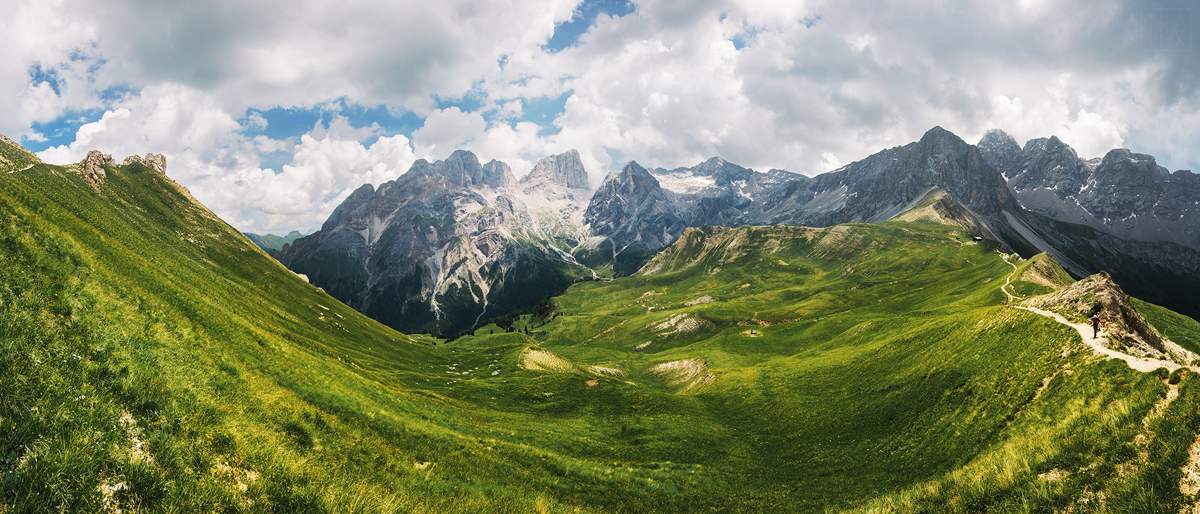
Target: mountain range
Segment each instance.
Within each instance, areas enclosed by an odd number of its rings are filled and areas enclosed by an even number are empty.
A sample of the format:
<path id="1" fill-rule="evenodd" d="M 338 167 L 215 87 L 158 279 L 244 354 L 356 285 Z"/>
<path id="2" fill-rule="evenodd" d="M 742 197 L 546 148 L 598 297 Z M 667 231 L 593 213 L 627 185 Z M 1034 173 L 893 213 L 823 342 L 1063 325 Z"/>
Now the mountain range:
<path id="1" fill-rule="evenodd" d="M 367 184 L 349 196 L 317 232 L 282 248 L 280 261 L 358 310 L 400 330 L 454 334 L 487 319 L 532 307 L 544 297 L 578 280 L 630 275 L 690 227 L 790 224 L 816 227 L 884 221 L 909 208 L 935 188 L 946 191 L 975 223 L 967 235 L 993 239 L 1025 257 L 1048 251 L 1076 278 L 1107 270 L 1137 295 L 1195 316 L 1200 315 L 1200 301 L 1179 293 L 1200 286 L 1200 235 L 1196 230 L 1200 178 L 1188 171 L 1168 173 L 1149 156 L 1117 148 L 1101 159 L 1085 160 L 1056 138 L 1030 140 L 1023 149 L 1003 131 L 991 130 L 974 146 L 938 126 L 915 142 L 882 151 L 827 173 L 811 177 L 781 170 L 758 172 L 715 157 L 692 167 L 648 169 L 632 161 L 591 190 L 577 151 L 546 157 L 518 181 L 501 161 L 481 164 L 475 154 L 459 150 L 443 161 L 414 163 L 408 172 L 376 189 Z"/>
<path id="2" fill-rule="evenodd" d="M 1022 260 L 988 237 L 983 215 L 994 196 L 958 201 L 947 188 L 933 188 L 885 222 L 807 226 L 687 227 L 634 274 L 607 280 L 584 280 L 526 313 L 507 316 L 453 340 L 400 333 L 352 309 L 285 268 L 169 178 L 162 157 L 115 159 L 97 152 L 77 165 L 53 166 L 0 138 L 0 513 L 13 512 L 665 512 L 1189 512 L 1199 499 L 1200 322 L 1127 295 L 1124 286 L 1102 272 L 1074 282 L 1049 253 Z M 507 183 L 490 205 L 519 200 L 526 190 L 500 172 L 490 177 L 466 162 L 426 163 L 434 172 L 396 180 L 423 182 L 435 201 L 467 208 L 480 203 L 453 180 Z M 615 228 L 671 212 L 685 221 L 698 210 L 660 170 L 646 170 L 661 188 Z M 401 195 L 387 184 L 360 192 L 360 203 L 332 222 L 355 227 L 379 196 Z M 478 218 L 543 214 L 583 218 L 583 210 L 526 209 L 477 208 Z M 550 162 L 538 174 L 570 183 Z M 1104 321 L 1098 338 L 1085 323 L 1095 313 Z M 454 226 L 430 224 L 430 239 Z"/>

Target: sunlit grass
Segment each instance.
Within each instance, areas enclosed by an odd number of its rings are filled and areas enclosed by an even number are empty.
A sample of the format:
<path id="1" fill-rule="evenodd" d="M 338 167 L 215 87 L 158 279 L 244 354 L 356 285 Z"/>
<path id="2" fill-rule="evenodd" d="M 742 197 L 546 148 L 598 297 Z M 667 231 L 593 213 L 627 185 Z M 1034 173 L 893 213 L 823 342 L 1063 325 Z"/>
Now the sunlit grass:
<path id="1" fill-rule="evenodd" d="M 1181 377 L 1179 398 L 1143 424 L 1168 387 L 1163 377 L 1092 359 L 1072 330 L 1034 314 L 1005 307 L 999 287 L 1012 270 L 990 246 L 956 241 L 953 229 L 923 222 L 822 228 L 768 227 L 690 233 L 661 258 L 656 273 L 579 284 L 534 313 L 505 320 L 452 342 L 394 332 L 337 302 L 287 271 L 161 176 L 140 165 L 112 168 L 98 192 L 63 168 L 39 165 L 20 173 L 0 174 L 0 512 L 103 511 L 116 505 L 126 511 L 423 512 L 661 512 L 861 510 L 879 512 L 1109 510 L 1179 506 L 1178 473 L 1196 429 L 1197 396 L 1190 376 Z M 1159 329 L 1187 341 L 1191 321 L 1149 309 Z M 530 371 L 529 348 L 562 358 Z M 681 361 L 687 375 L 654 372 L 655 366 Z"/>

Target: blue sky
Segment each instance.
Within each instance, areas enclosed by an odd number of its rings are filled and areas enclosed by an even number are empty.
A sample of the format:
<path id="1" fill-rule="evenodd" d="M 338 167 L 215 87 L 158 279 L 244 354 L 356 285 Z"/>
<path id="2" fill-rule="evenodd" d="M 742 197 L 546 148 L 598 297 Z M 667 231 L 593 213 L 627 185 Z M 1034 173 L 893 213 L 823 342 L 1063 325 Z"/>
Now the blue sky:
<path id="1" fill-rule="evenodd" d="M 1154 155 L 1169 169 L 1200 169 L 1200 43 L 1197 7 L 1182 0 L 1029 0 L 958 3 L 879 0 L 866 7 L 848 2 L 721 0 L 588 0 L 417 2 L 405 0 L 330 4 L 316 0 L 180 0 L 148 9 L 138 0 L 2 0 L 10 16 L 0 19 L 0 113 L 0 130 L 52 162 L 74 162 L 92 148 L 116 155 L 164 153 L 170 174 L 219 215 L 243 230 L 281 233 L 318 227 L 343 198 L 366 181 L 377 185 L 403 174 L 416 159 L 442 159 L 458 148 L 509 163 L 519 177 L 545 156 L 577 148 L 594 184 L 632 158 L 647 166 L 688 166 L 716 155 L 755 169 L 779 168 L 812 175 L 916 139 L 937 124 L 974 143 L 989 128 L 1003 128 L 1019 141 L 1055 135 L 1089 158 L 1119 146 Z M 127 30 L 129 19 L 139 19 L 139 30 Z"/>

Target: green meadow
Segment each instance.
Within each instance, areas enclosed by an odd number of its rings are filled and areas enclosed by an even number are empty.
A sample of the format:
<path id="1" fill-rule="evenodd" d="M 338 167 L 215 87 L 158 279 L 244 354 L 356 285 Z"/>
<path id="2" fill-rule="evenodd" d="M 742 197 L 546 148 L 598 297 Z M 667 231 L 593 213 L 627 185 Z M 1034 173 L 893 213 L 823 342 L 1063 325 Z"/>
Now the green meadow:
<path id="1" fill-rule="evenodd" d="M 346 307 L 285 269 L 165 177 L 139 164 L 111 168 L 95 189 L 69 168 L 27 162 L 3 144 L 0 176 L 0 513 L 49 512 L 959 512 L 1174 512 L 1198 499 L 1184 476 L 1200 419 L 1200 391 L 1192 374 L 1140 373 L 1093 356 L 1074 330 L 1029 312 L 1008 307 L 1000 287 L 1014 270 L 992 244 L 964 242 L 960 228 L 926 222 L 857 224 L 821 229 L 788 226 L 692 229 L 633 277 L 580 283 L 530 311 L 450 341 L 398 333 Z M 1137 304 L 1162 333 L 1191 349 L 1200 345 L 1200 324 L 1158 306 Z M 1050 287 L 1017 279 L 1014 290 L 1032 296 Z"/>

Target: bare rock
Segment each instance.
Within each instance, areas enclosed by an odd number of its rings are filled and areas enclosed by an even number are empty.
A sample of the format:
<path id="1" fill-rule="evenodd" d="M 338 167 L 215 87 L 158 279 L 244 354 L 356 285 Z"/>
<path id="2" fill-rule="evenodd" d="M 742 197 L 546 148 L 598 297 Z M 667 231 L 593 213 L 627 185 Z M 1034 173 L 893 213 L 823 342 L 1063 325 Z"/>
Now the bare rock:
<path id="1" fill-rule="evenodd" d="M 149 153 L 144 157 L 140 157 L 136 155 L 127 156 L 124 160 L 123 165 L 127 165 L 135 163 L 140 163 L 160 173 L 165 175 L 166 165 L 166 157 L 162 154 L 155 154 Z"/>
<path id="2" fill-rule="evenodd" d="M 83 171 L 84 177 L 91 185 L 95 186 L 107 176 L 103 166 L 112 166 L 116 164 L 112 156 L 92 149 L 79 164 Z"/>
<path id="3" fill-rule="evenodd" d="M 1166 352 L 1165 344 L 1160 335 L 1137 310 L 1130 298 L 1111 278 L 1106 272 L 1100 272 L 1052 293 L 1031 299 L 1025 304 L 1058 312 L 1074 322 L 1085 321 L 1093 313 L 1101 319 L 1101 325 L 1110 339 L 1114 339 L 1126 346 L 1146 353 L 1161 354 Z"/>

